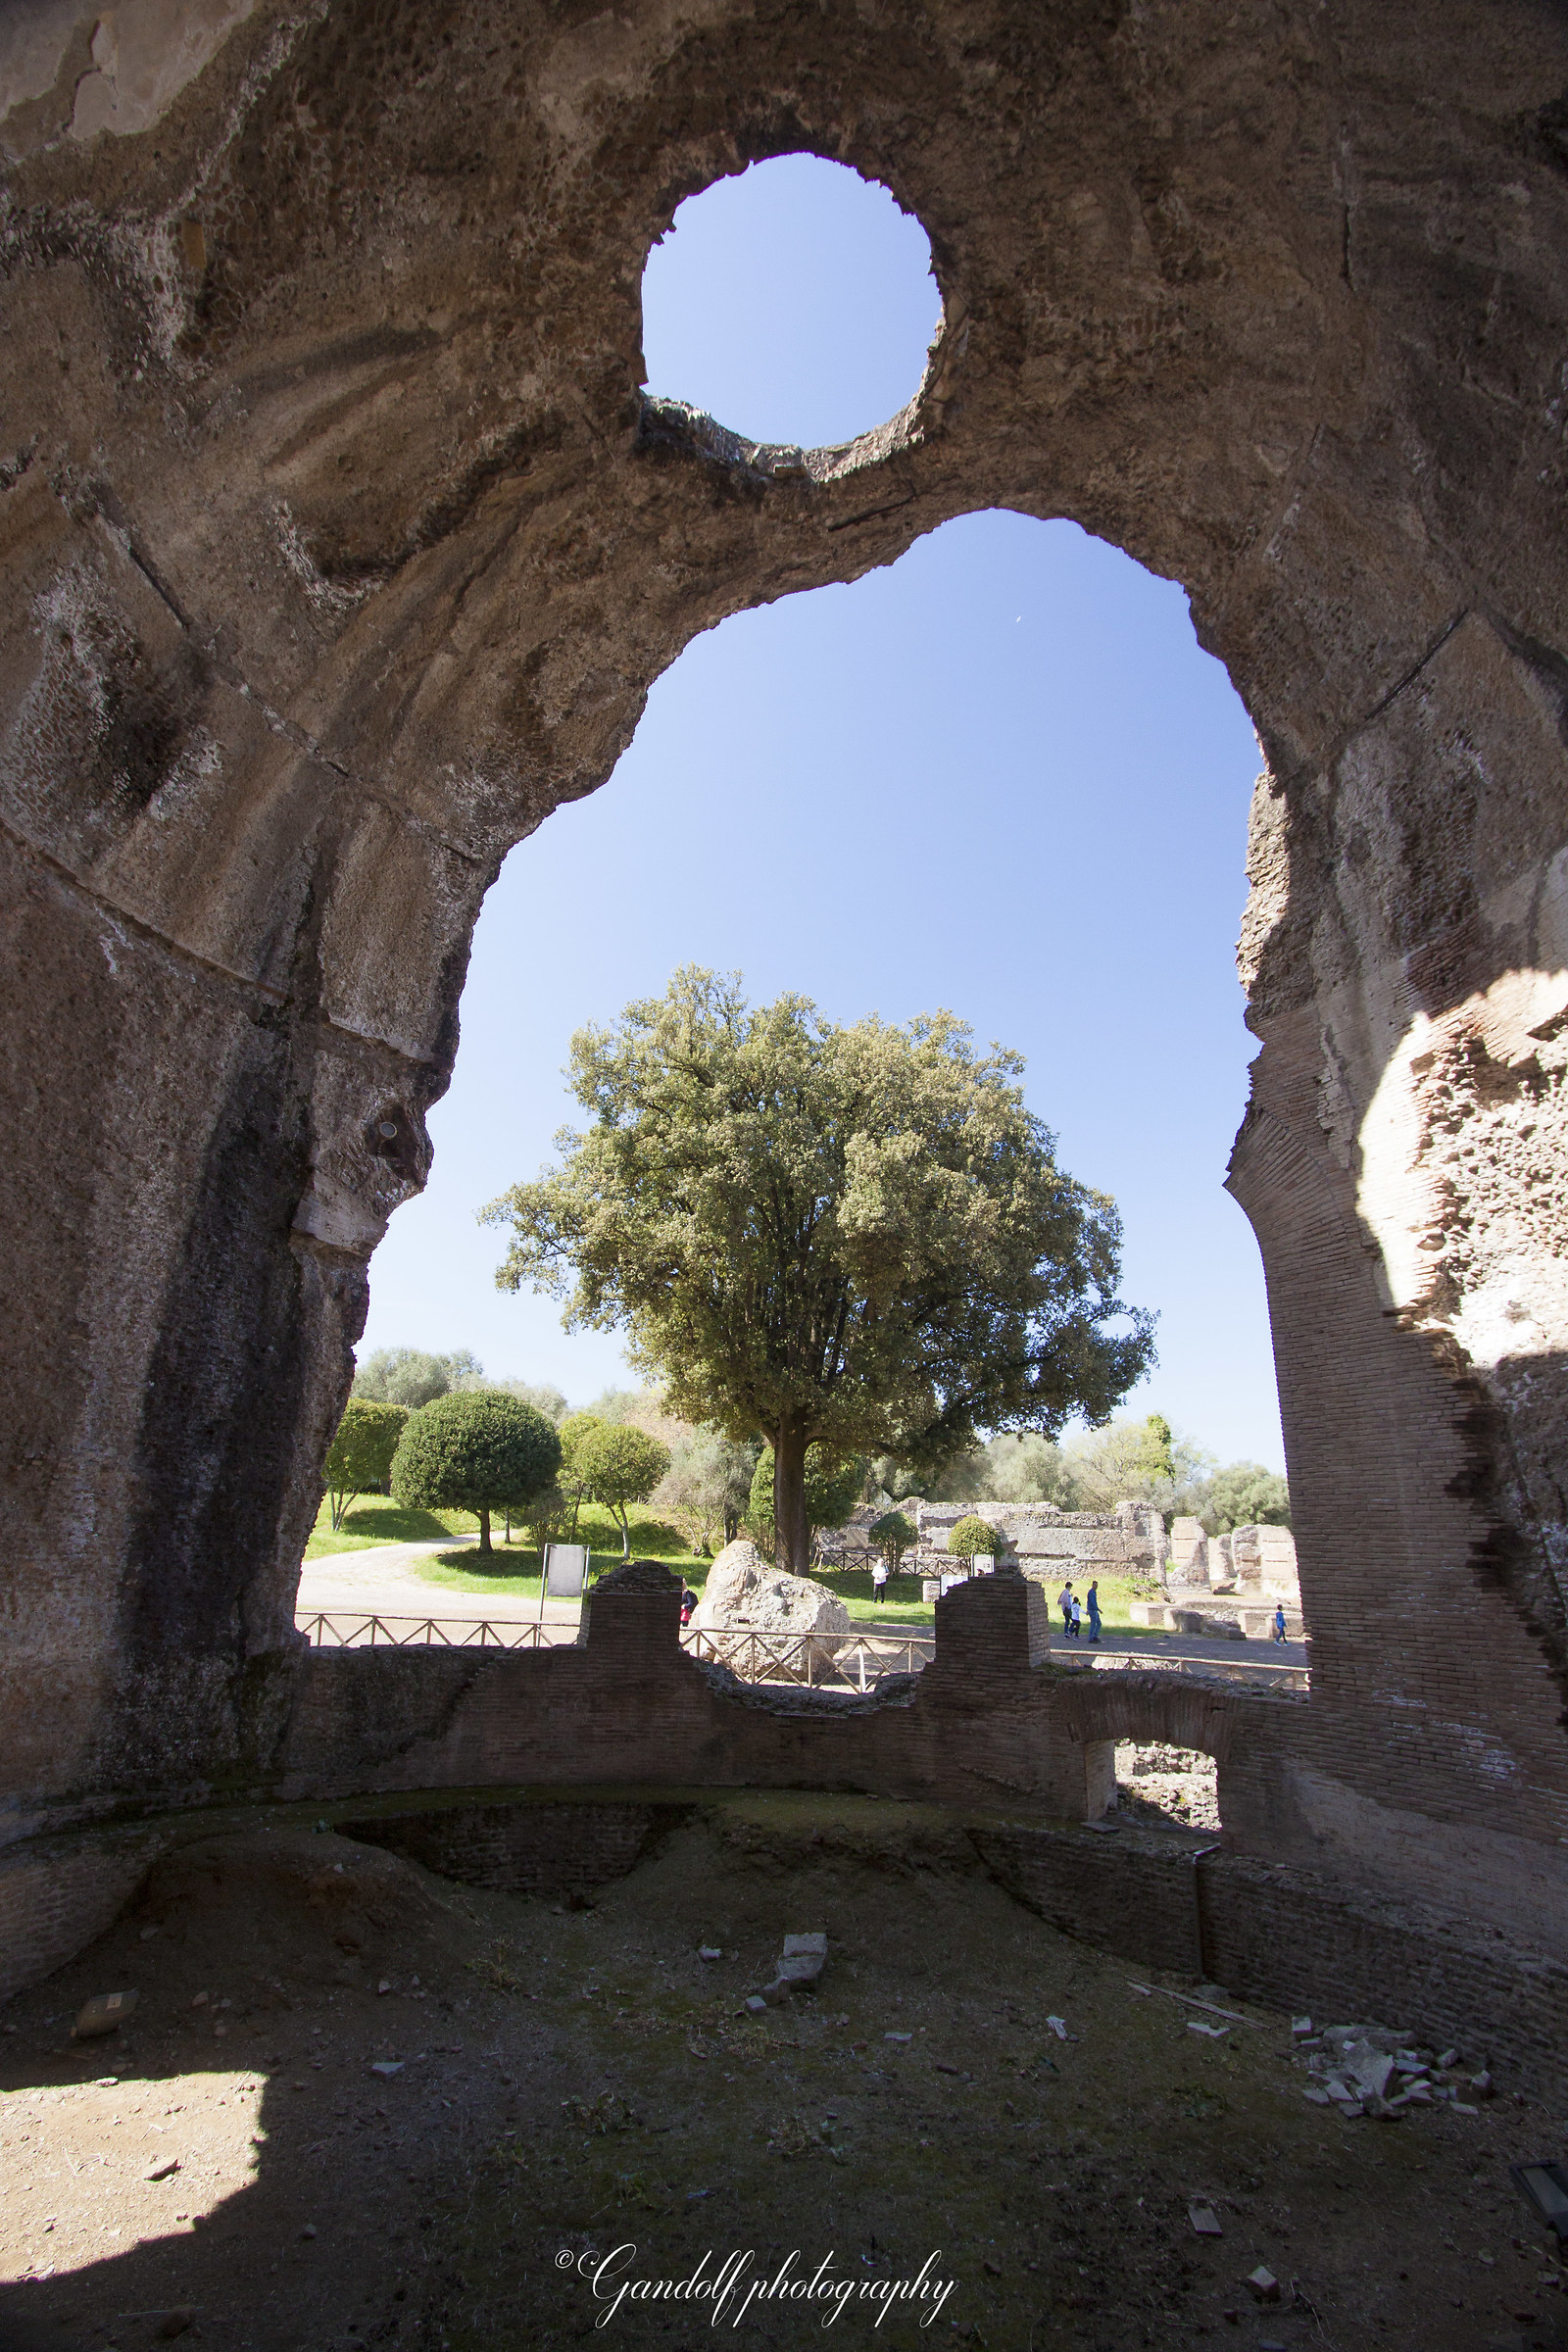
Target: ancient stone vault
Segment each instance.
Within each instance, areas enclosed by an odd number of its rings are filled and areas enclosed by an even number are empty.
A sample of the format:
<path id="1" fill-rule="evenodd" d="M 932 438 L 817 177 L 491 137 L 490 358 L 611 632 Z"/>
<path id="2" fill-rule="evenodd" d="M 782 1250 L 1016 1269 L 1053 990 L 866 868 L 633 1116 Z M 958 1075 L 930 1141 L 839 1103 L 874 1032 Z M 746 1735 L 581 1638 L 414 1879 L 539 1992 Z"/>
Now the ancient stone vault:
<path id="1" fill-rule="evenodd" d="M 140 0 L 102 18 L 58 0 L 7 34 L 1 814 L 7 874 L 4 1788 L 14 1840 L 120 1811 L 271 1787 L 305 1702 L 291 1624 L 295 1575 L 385 1218 L 425 1177 L 424 1112 L 448 1082 L 471 922 L 503 856 L 558 804 L 597 787 L 629 738 L 650 683 L 698 630 L 748 605 L 885 564 L 946 516 L 991 505 L 1075 519 L 1185 586 L 1263 742 L 1242 964 L 1261 1052 L 1231 1175 L 1267 1265 L 1314 1680 L 1245 1835 L 1334 1877 L 1436 1897 L 1542 1940 L 1562 1928 L 1568 1833 L 1563 1067 L 1568 1060 L 1568 791 L 1563 439 L 1568 371 L 1568 23 L 1545 2 L 866 0 Z M 885 182 L 930 233 L 946 318 L 919 396 L 882 430 L 837 451 L 762 450 L 641 390 L 639 282 L 648 247 L 685 195 L 753 159 L 794 149 L 837 158 Z"/>

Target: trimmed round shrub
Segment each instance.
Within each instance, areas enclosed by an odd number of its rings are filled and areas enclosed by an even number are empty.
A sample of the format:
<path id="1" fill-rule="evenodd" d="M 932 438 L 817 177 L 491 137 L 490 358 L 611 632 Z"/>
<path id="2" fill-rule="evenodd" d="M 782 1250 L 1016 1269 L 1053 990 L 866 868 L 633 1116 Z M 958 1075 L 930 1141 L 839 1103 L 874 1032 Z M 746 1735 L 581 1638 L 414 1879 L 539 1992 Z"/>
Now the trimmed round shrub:
<path id="1" fill-rule="evenodd" d="M 670 1453 L 664 1446 L 634 1426 L 599 1421 L 581 1433 L 571 1450 L 571 1470 L 597 1501 L 608 1508 L 622 1530 L 623 1557 L 629 1555 L 628 1505 L 648 1499 L 670 1467 Z"/>
<path id="2" fill-rule="evenodd" d="M 508 1509 L 520 1513 L 552 1488 L 561 1464 L 562 1448 L 557 1430 L 536 1408 L 502 1391 L 452 1392 L 431 1400 L 411 1416 L 391 1464 L 391 1493 L 406 1507 L 466 1509 L 479 1515 L 481 1552 L 490 1550 L 490 1512 Z"/>
<path id="3" fill-rule="evenodd" d="M 1001 1539 L 997 1530 L 977 1515 L 971 1513 L 961 1518 L 949 1533 L 948 1547 L 950 1553 L 972 1558 L 977 1555 L 995 1555 L 1001 1550 Z"/>
<path id="4" fill-rule="evenodd" d="M 902 1554 L 916 1541 L 917 1530 L 908 1517 L 900 1510 L 891 1510 L 874 1521 L 867 1532 L 870 1543 L 883 1554 L 890 1575 L 896 1574 Z"/>

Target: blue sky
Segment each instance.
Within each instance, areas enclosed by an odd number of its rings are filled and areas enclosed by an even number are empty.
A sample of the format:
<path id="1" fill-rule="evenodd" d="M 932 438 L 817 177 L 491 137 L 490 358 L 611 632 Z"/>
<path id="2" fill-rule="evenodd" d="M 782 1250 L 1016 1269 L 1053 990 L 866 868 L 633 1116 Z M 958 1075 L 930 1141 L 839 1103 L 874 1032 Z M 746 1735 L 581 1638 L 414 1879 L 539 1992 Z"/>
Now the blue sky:
<path id="1" fill-rule="evenodd" d="M 1028 1057 L 1027 1099 L 1058 1135 L 1062 1165 L 1117 1199 L 1125 1225 L 1125 1296 L 1158 1312 L 1159 1364 L 1125 1409 L 1161 1411 L 1219 1456 L 1283 1465 L 1265 1298 L 1255 1241 L 1221 1183 L 1253 1054 L 1234 967 L 1249 794 L 1259 760 L 1250 722 L 1222 667 L 1196 645 L 1184 594 L 1072 525 L 991 512 L 946 524 L 887 570 L 737 616 L 695 642 L 655 687 L 636 739 L 601 792 L 557 813 L 510 858 L 478 923 L 454 1085 L 428 1120 L 437 1157 L 426 1194 L 398 1212 L 372 1263 L 370 1316 L 363 1346 L 472 1347 L 490 1372 L 556 1382 L 575 1403 L 628 1377 L 614 1337 L 564 1334 L 555 1301 L 494 1290 L 503 1236 L 474 1222 L 483 1202 L 550 1158 L 553 1133 L 575 1113 L 561 1076 L 573 1027 L 610 1020 L 687 960 L 742 972 L 753 1000 L 799 988 L 838 1020 L 947 1008 Z M 894 413 L 914 391 L 939 305 L 923 233 L 883 192 L 811 158 L 757 166 L 686 204 L 644 279 L 649 388 L 692 400 L 743 433 L 808 444 L 843 439 Z"/>

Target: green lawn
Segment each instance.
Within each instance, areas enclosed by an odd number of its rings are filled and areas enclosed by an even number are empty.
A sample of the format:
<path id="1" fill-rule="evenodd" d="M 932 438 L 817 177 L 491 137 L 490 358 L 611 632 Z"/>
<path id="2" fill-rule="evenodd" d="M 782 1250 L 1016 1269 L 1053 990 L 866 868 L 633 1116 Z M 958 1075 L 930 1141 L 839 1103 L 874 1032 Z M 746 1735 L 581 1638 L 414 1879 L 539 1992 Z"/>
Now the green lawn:
<path id="1" fill-rule="evenodd" d="M 541 1561 L 537 1547 L 502 1544 L 498 1533 L 494 1568 L 486 1570 L 472 1547 L 429 1557 L 416 1564 L 416 1573 L 430 1584 L 474 1595 L 490 1592 L 537 1594 Z M 817 1570 L 815 1578 L 844 1600 L 855 1624 L 928 1627 L 934 1622 L 934 1604 L 923 1600 L 919 1579 L 901 1576 L 890 1586 L 890 1597 L 880 1603 L 872 1598 L 872 1579 L 868 1570 Z M 712 1562 L 692 1555 L 674 1530 L 656 1521 L 632 1518 L 630 1526 L 631 1557 L 658 1557 L 701 1594 Z M 590 1505 L 580 1514 L 579 1535 L 591 1543 L 593 1575 L 599 1576 L 621 1562 L 619 1535 L 606 1510 Z M 1099 1585 L 1104 1634 L 1125 1633 L 1131 1623 L 1127 1608 L 1138 1590 L 1128 1578 L 1102 1576 Z M 1054 1640 L 1061 1640 L 1060 1618 L 1054 1601 L 1060 1583 L 1054 1578 L 1048 1589 Z M 1085 1584 L 1074 1579 L 1081 1596 Z"/>
<path id="2" fill-rule="evenodd" d="M 890 1598 L 879 1604 L 872 1599 L 872 1581 L 869 1571 L 822 1571 L 816 1572 L 819 1580 L 846 1600 L 852 1620 L 927 1626 L 934 1622 L 934 1603 L 922 1601 L 920 1581 L 912 1577 L 896 1578 L 889 1587 Z M 1141 1591 L 1129 1578 L 1101 1575 L 1099 1580 L 1102 1634 L 1125 1633 L 1132 1625 L 1128 1606 Z M 1062 1639 L 1061 1618 L 1054 1599 L 1063 1580 L 1054 1576 L 1045 1588 L 1052 1615 L 1054 1640 Z M 1082 1599 L 1088 1580 L 1074 1577 L 1074 1588 Z"/>
<path id="3" fill-rule="evenodd" d="M 383 1544 L 427 1541 L 477 1531 L 477 1519 L 466 1512 L 406 1510 L 386 1496 L 365 1496 L 350 1509 L 341 1532 L 331 1532 L 329 1507 L 324 1503 L 305 1555 L 310 1560 Z M 540 1549 L 521 1541 L 504 1542 L 504 1521 L 493 1522 L 494 1565 L 487 1568 L 471 1545 L 416 1561 L 416 1574 L 433 1586 L 476 1596 L 491 1593 L 537 1595 L 541 1572 Z M 877 1603 L 868 1570 L 818 1570 L 817 1579 L 846 1602 L 852 1621 L 870 1626 L 931 1626 L 935 1605 L 922 1599 L 919 1579 L 902 1576 L 891 1583 L 888 1599 Z M 700 1594 L 712 1562 L 690 1553 L 677 1530 L 655 1519 L 630 1518 L 630 1556 L 659 1558 Z M 607 1509 L 586 1504 L 579 1517 L 578 1536 L 592 1546 L 592 1573 L 596 1578 L 621 1562 L 621 1536 Z M 1141 1592 L 1129 1578 L 1102 1574 L 1098 1583 L 1104 1634 L 1125 1634 L 1132 1626 L 1128 1605 Z M 1061 1581 L 1054 1577 L 1047 1586 L 1054 1641 L 1062 1640 L 1060 1617 L 1054 1602 Z M 1088 1579 L 1074 1578 L 1075 1589 L 1083 1595 Z"/>
<path id="4" fill-rule="evenodd" d="M 477 1531 L 478 1521 L 471 1513 L 451 1510 L 433 1511 L 404 1508 L 387 1495 L 363 1495 L 347 1512 L 341 1531 L 332 1531 L 329 1500 L 324 1499 L 304 1555 L 307 1560 L 359 1550 L 378 1544 L 427 1541 Z"/>
<path id="5" fill-rule="evenodd" d="M 422 1581 L 471 1594 L 500 1593 L 538 1594 L 541 1574 L 540 1546 L 525 1543 L 520 1534 L 509 1544 L 504 1539 L 504 1522 L 493 1521 L 494 1566 L 486 1566 L 475 1548 L 467 1546 L 447 1553 L 431 1555 L 414 1565 Z M 658 1558 L 700 1592 L 711 1562 L 692 1556 L 678 1532 L 664 1523 L 632 1515 L 629 1521 L 630 1557 Z M 609 1512 L 601 1506 L 588 1503 L 579 1514 L 576 1539 L 591 1544 L 591 1574 L 596 1577 L 622 1563 L 621 1533 Z"/>

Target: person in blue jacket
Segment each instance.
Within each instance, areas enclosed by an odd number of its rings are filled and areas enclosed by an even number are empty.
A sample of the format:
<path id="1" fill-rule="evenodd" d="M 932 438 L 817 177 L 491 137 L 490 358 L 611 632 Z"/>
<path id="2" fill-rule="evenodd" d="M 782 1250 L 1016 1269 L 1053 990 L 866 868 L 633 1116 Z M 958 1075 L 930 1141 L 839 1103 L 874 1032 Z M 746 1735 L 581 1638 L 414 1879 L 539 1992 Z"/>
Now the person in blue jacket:
<path id="1" fill-rule="evenodd" d="M 1091 1582 L 1087 1591 L 1086 1601 L 1090 1629 L 1089 1637 L 1090 1642 L 1099 1642 L 1101 1636 L 1101 1614 L 1098 1593 L 1098 1577 Z"/>

